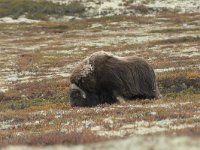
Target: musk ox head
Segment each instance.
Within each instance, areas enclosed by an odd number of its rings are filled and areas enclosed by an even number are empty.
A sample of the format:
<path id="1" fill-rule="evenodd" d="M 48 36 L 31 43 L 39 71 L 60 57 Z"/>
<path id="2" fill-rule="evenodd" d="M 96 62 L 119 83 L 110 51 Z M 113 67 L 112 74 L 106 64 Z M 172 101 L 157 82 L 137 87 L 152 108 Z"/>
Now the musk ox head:
<path id="1" fill-rule="evenodd" d="M 111 104 L 118 101 L 118 97 L 128 100 L 142 98 L 156 98 L 159 96 L 159 92 L 157 86 L 155 78 L 155 74 L 152 68 L 148 63 L 143 60 L 139 58 L 131 57 L 121 57 L 113 56 L 112 54 L 101 51 L 94 53 L 79 63 L 74 69 L 70 77 L 70 88 L 69 97 L 71 106 L 83 106 L 88 107 L 95 106 L 99 104 L 107 103 Z"/>
<path id="2" fill-rule="evenodd" d="M 84 91 L 75 84 L 71 84 L 70 87 L 70 103 L 72 107 L 77 106 L 81 106 L 88 107 L 95 106 L 99 104 L 98 99 L 98 97 L 96 95 L 84 92 Z"/>

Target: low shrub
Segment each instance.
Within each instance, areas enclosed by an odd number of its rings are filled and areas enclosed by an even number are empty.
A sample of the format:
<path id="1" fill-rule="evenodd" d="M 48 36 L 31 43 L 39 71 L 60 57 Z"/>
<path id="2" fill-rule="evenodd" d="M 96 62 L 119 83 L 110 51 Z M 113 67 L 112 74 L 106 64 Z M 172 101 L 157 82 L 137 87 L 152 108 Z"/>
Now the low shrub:
<path id="1" fill-rule="evenodd" d="M 161 93 L 165 95 L 171 95 L 173 93 L 178 94 L 176 93 L 185 94 L 196 94 L 200 93 L 200 78 L 191 79 L 184 76 L 178 76 L 180 77 L 173 78 L 169 78 L 163 79 L 158 81 L 159 88 Z"/>
<path id="2" fill-rule="evenodd" d="M 5 96 L 3 92 L 0 91 L 0 101 L 3 100 L 4 96 Z"/>
<path id="3" fill-rule="evenodd" d="M 16 84 L 12 87 L 11 87 L 4 93 L 2 101 L 18 100 L 25 99 L 29 99 L 27 100 L 34 99 L 38 99 L 36 98 L 43 99 L 55 99 L 56 102 L 59 99 L 63 99 L 63 98 L 67 99 L 68 88 L 69 82 L 68 84 L 68 80 L 61 78 L 54 78 L 52 79 L 45 79 L 41 81 L 35 81 L 26 83 Z"/>
<path id="4" fill-rule="evenodd" d="M 133 4 L 128 7 L 128 8 L 133 10 L 137 13 L 146 14 L 152 9 L 150 8 L 149 8 L 146 6 L 142 4 L 134 4 L 133 6 Z"/>
<path id="5" fill-rule="evenodd" d="M 66 8 L 67 8 L 66 11 L 67 13 L 72 14 L 78 14 L 76 13 L 80 14 L 84 12 L 85 10 L 84 4 L 83 6 L 80 2 L 76 1 L 73 1 L 67 5 Z"/>
<path id="6" fill-rule="evenodd" d="M 79 15 L 85 11 L 84 4 L 83 6 L 80 2 L 74 1 L 68 4 L 69 5 L 63 4 L 55 3 L 48 1 L 41 0 L 37 1 L 31 0 L 0 0 L 0 17 L 5 17 L 9 16 L 15 19 L 19 17 L 19 16 L 26 15 L 27 18 L 32 19 L 37 19 L 46 20 L 49 16 L 58 17 L 71 14 L 69 15 L 79 14 Z"/>
<path id="7" fill-rule="evenodd" d="M 81 132 L 72 132 L 65 134 L 67 133 L 57 132 L 53 132 L 44 134 L 34 135 L 31 136 L 31 135 L 23 137 L 17 137 L 7 140 L 0 142 L 0 146 L 15 145 L 25 145 L 40 146 L 53 145 L 57 144 L 72 145 L 83 144 L 94 143 L 99 142 L 106 141 L 109 139 L 108 137 L 100 136 L 94 134 L 90 131 L 89 130 L 85 130 Z"/>

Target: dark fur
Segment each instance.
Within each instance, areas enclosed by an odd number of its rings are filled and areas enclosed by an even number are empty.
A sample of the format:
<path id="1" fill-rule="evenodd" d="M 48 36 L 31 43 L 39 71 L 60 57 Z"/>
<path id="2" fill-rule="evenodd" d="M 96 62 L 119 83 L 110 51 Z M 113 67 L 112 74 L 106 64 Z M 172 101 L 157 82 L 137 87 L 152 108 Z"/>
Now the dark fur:
<path id="1" fill-rule="evenodd" d="M 70 78 L 71 84 L 75 84 L 78 88 L 71 88 L 70 93 L 70 102 L 72 106 L 95 106 L 99 104 L 107 103 L 111 104 L 116 102 L 119 100 L 116 98 L 121 97 L 125 99 L 125 100 L 147 98 L 149 99 L 158 98 L 159 93 L 156 82 L 155 74 L 152 68 L 148 63 L 143 60 L 139 58 L 131 57 L 117 57 L 104 53 L 98 55 L 91 55 L 91 57 L 87 58 L 80 64 L 75 68 Z M 93 70 L 85 76 L 80 76 L 81 69 L 84 69 L 84 65 L 86 62 L 91 64 Z M 84 91 L 86 97 L 81 96 L 81 91 Z M 74 94 L 78 92 L 80 94 Z"/>

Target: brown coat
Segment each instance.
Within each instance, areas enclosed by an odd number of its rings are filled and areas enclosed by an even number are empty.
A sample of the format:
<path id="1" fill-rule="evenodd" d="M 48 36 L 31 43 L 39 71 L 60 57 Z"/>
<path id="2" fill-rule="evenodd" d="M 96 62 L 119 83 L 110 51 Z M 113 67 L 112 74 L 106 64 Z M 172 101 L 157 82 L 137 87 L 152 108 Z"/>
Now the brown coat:
<path id="1" fill-rule="evenodd" d="M 110 104 L 118 101 L 118 97 L 121 97 L 126 100 L 130 100 L 137 99 L 146 98 L 150 99 L 159 97 L 159 92 L 157 87 L 155 74 L 153 69 L 147 62 L 142 59 L 134 57 L 120 57 L 114 56 L 108 53 L 102 52 L 96 52 L 89 57 L 85 59 L 78 65 L 75 68 L 71 75 L 70 82 L 71 80 L 71 85 L 76 85 L 76 88 L 71 88 L 70 95 L 70 101 L 73 106 L 94 106 L 99 104 L 108 103 Z"/>

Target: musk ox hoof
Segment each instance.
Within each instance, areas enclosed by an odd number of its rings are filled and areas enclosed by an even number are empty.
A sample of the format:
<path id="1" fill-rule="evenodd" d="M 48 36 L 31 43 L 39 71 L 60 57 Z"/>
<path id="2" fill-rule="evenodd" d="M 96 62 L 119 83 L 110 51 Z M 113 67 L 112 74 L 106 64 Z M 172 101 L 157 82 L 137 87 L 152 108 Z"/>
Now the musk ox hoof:
<path id="1" fill-rule="evenodd" d="M 74 69 L 70 77 L 70 83 L 71 81 L 70 88 L 69 97 L 71 106 L 79 106 L 90 107 L 105 103 L 111 104 L 117 102 L 119 98 L 124 100 L 145 99 L 147 98 L 150 99 L 158 98 L 160 94 L 157 86 L 155 74 L 153 69 L 147 62 L 142 59 L 134 57 L 119 57 L 103 51 L 94 53 L 86 58 L 77 65 Z"/>

